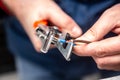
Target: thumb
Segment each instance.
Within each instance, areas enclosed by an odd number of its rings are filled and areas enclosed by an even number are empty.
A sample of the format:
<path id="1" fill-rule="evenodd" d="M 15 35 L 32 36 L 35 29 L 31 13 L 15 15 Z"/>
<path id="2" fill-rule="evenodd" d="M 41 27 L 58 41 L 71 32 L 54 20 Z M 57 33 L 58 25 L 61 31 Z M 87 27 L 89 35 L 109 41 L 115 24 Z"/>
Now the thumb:
<path id="1" fill-rule="evenodd" d="M 109 11 L 104 12 L 103 14 L 98 20 L 86 33 L 82 35 L 79 39 L 90 41 L 92 42 L 93 41 L 97 41 L 101 39 L 109 32 L 113 29 L 115 25 L 115 21 L 117 20 L 113 19 L 115 20 L 111 19 L 114 18 L 110 15 Z"/>
<path id="2" fill-rule="evenodd" d="M 79 37 L 82 33 L 81 29 L 80 28 L 75 22 L 72 18 L 65 13 L 55 4 L 52 9 L 49 9 L 48 16 L 48 20 L 51 22 L 59 28 L 60 28 L 60 30 L 64 31 L 62 32 L 66 32 L 71 33 L 69 34 L 73 37 Z"/>

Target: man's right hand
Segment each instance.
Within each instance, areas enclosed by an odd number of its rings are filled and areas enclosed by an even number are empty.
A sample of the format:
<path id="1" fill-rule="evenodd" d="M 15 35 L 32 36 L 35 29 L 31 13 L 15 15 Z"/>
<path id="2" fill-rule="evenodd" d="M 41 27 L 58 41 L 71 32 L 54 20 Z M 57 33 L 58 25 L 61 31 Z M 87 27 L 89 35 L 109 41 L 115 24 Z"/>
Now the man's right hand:
<path id="1" fill-rule="evenodd" d="M 16 16 L 23 26 L 24 30 L 25 30 L 34 46 L 37 51 L 40 51 L 41 45 L 39 44 L 41 44 L 40 40 L 35 34 L 35 32 L 33 28 L 33 24 L 35 21 L 42 20 L 47 20 L 49 21 L 56 26 L 58 26 L 63 32 L 67 32 L 71 34 L 72 37 L 76 37 L 80 36 L 82 32 L 78 25 L 74 22 L 74 20 L 61 10 L 57 4 L 52 0 L 21 0 L 23 1 L 19 0 L 2 0 L 5 5 L 9 8 L 12 13 Z"/>

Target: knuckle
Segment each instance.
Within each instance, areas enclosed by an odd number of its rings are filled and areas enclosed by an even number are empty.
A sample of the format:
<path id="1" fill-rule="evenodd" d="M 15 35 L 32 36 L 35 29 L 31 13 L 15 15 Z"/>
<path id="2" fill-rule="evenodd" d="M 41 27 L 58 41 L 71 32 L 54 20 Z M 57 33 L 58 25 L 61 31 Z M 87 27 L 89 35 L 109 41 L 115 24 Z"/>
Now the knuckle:
<path id="1" fill-rule="evenodd" d="M 116 22 L 116 26 L 120 26 L 120 20 L 119 18 Z"/>
<path id="2" fill-rule="evenodd" d="M 51 6 L 52 7 L 48 7 L 48 9 L 46 11 L 46 15 L 50 16 L 53 15 L 56 9 L 55 9 Z"/>
<path id="3" fill-rule="evenodd" d="M 106 10 L 106 12 L 105 10 L 103 14 L 107 16 L 110 16 L 114 14 L 114 11 L 110 8 Z"/>
<path id="4" fill-rule="evenodd" d="M 97 33 L 96 29 L 95 31 L 94 28 L 92 28 L 90 29 L 89 30 L 90 35 L 88 37 L 89 39 L 94 41 L 98 38 Z"/>
<path id="5" fill-rule="evenodd" d="M 100 69 L 104 69 L 104 68 L 107 63 L 107 62 L 100 59 L 99 59 L 95 62 L 97 63 L 97 67 Z"/>
<path id="6" fill-rule="evenodd" d="M 67 28 L 67 25 L 69 27 L 74 25 L 73 22 L 73 20 L 71 18 L 67 17 L 65 19 L 64 17 L 63 23 L 63 27 L 66 28 Z"/>
<path id="7" fill-rule="evenodd" d="M 107 14 L 111 12 L 111 11 L 110 7 L 109 9 L 105 10 L 103 14 Z"/>
<path id="8" fill-rule="evenodd" d="M 116 18 L 119 17 L 115 15 L 118 15 L 120 12 L 120 11 L 117 10 L 113 8 L 111 8 L 107 9 L 106 11 L 104 11 L 103 15 L 107 17 L 107 19 L 108 17 L 110 21 L 112 18 Z"/>
<path id="9" fill-rule="evenodd" d="M 107 53 L 107 52 L 104 48 L 100 47 L 97 47 L 95 52 L 95 56 L 100 57 L 104 57 Z"/>

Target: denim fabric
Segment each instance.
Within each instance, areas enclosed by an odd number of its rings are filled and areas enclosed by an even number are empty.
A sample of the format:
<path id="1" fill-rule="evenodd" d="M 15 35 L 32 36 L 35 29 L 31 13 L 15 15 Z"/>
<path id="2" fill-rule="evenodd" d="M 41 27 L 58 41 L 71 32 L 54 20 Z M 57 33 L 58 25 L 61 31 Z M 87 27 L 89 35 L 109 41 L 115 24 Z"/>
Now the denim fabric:
<path id="1" fill-rule="evenodd" d="M 49 72 L 50 76 L 52 74 L 51 78 L 52 76 L 53 78 L 53 74 L 55 79 L 51 79 L 53 80 L 57 80 L 56 75 L 59 79 L 61 77 L 62 79 L 60 80 L 76 80 L 81 78 L 85 75 L 95 72 L 96 72 L 100 71 L 98 70 L 95 63 L 91 58 L 87 57 L 79 57 L 73 54 L 70 62 L 65 61 L 65 60 L 61 54 L 57 49 L 52 49 L 46 54 L 38 54 L 34 49 L 28 37 L 22 28 L 20 24 L 16 19 L 12 17 L 13 18 L 9 18 L 7 22 L 5 22 L 7 40 L 9 48 L 13 54 L 15 56 L 17 61 L 16 62 L 18 70 L 23 73 L 26 73 L 26 76 L 24 75 L 20 76 L 23 77 L 21 80 L 42 80 L 44 79 L 39 79 L 42 73 L 40 73 L 40 71 L 42 68 L 44 73 L 44 70 L 47 71 L 46 76 L 47 77 Z M 90 3 L 89 4 L 89 0 L 82 0 L 82 2 L 79 1 L 81 0 L 60 0 L 56 2 L 68 15 L 69 15 L 79 24 L 83 31 L 84 32 L 90 28 L 105 10 L 115 4 L 116 4 L 116 0 L 102 0 L 94 3 L 94 0 Z M 115 72 L 109 71 L 110 72 L 104 71 L 102 71 L 102 73 L 105 77 L 107 76 L 111 76 L 115 75 L 120 74 L 119 72 Z M 19 67 L 22 65 L 24 65 L 23 67 Z M 28 76 L 32 79 L 29 79 L 27 76 Z M 28 72 L 27 69 L 28 69 L 29 69 Z M 19 56 L 19 59 L 16 58 L 18 58 Z M 30 73 L 29 70 L 31 71 Z M 34 73 L 31 73 L 32 72 Z"/>

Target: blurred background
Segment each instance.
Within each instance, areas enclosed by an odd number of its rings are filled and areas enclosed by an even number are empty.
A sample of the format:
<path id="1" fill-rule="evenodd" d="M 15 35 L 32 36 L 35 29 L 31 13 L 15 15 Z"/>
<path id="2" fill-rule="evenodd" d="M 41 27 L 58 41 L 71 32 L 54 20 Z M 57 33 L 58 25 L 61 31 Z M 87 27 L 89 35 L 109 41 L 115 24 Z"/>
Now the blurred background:
<path id="1" fill-rule="evenodd" d="M 3 20 L 4 22 L 8 16 L 5 12 L 0 9 L 0 80 L 18 80 L 17 72 L 15 66 L 15 62 L 13 56 L 9 50 L 8 49 L 6 41 L 7 42 L 6 40 L 5 27 L 3 24 Z M 100 77 L 99 74 L 93 74 L 90 76 L 88 76 L 83 79 L 84 80 L 98 80 L 98 77 Z"/>
<path id="2" fill-rule="evenodd" d="M 11 53 L 7 48 L 6 40 L 4 26 L 3 25 L 3 21 L 7 16 L 1 9 L 0 11 L 0 80 L 17 80 L 17 76 L 15 67 L 14 62 L 13 55 L 12 57 Z"/>
<path id="3" fill-rule="evenodd" d="M 12 56 L 10 51 L 8 50 L 6 41 L 6 37 L 3 23 L 3 19 L 4 21 L 8 16 L 5 12 L 0 9 L 0 80 L 18 80 L 17 72 L 15 66 L 15 64 L 13 56 Z M 85 80 L 99 80 L 97 79 L 101 77 L 100 74 L 96 73 L 94 74 L 90 74 L 92 75 L 87 76 L 84 78 L 82 79 Z M 110 80 L 120 80 L 120 78 L 118 79 L 119 78 L 115 79 L 107 79 Z"/>

